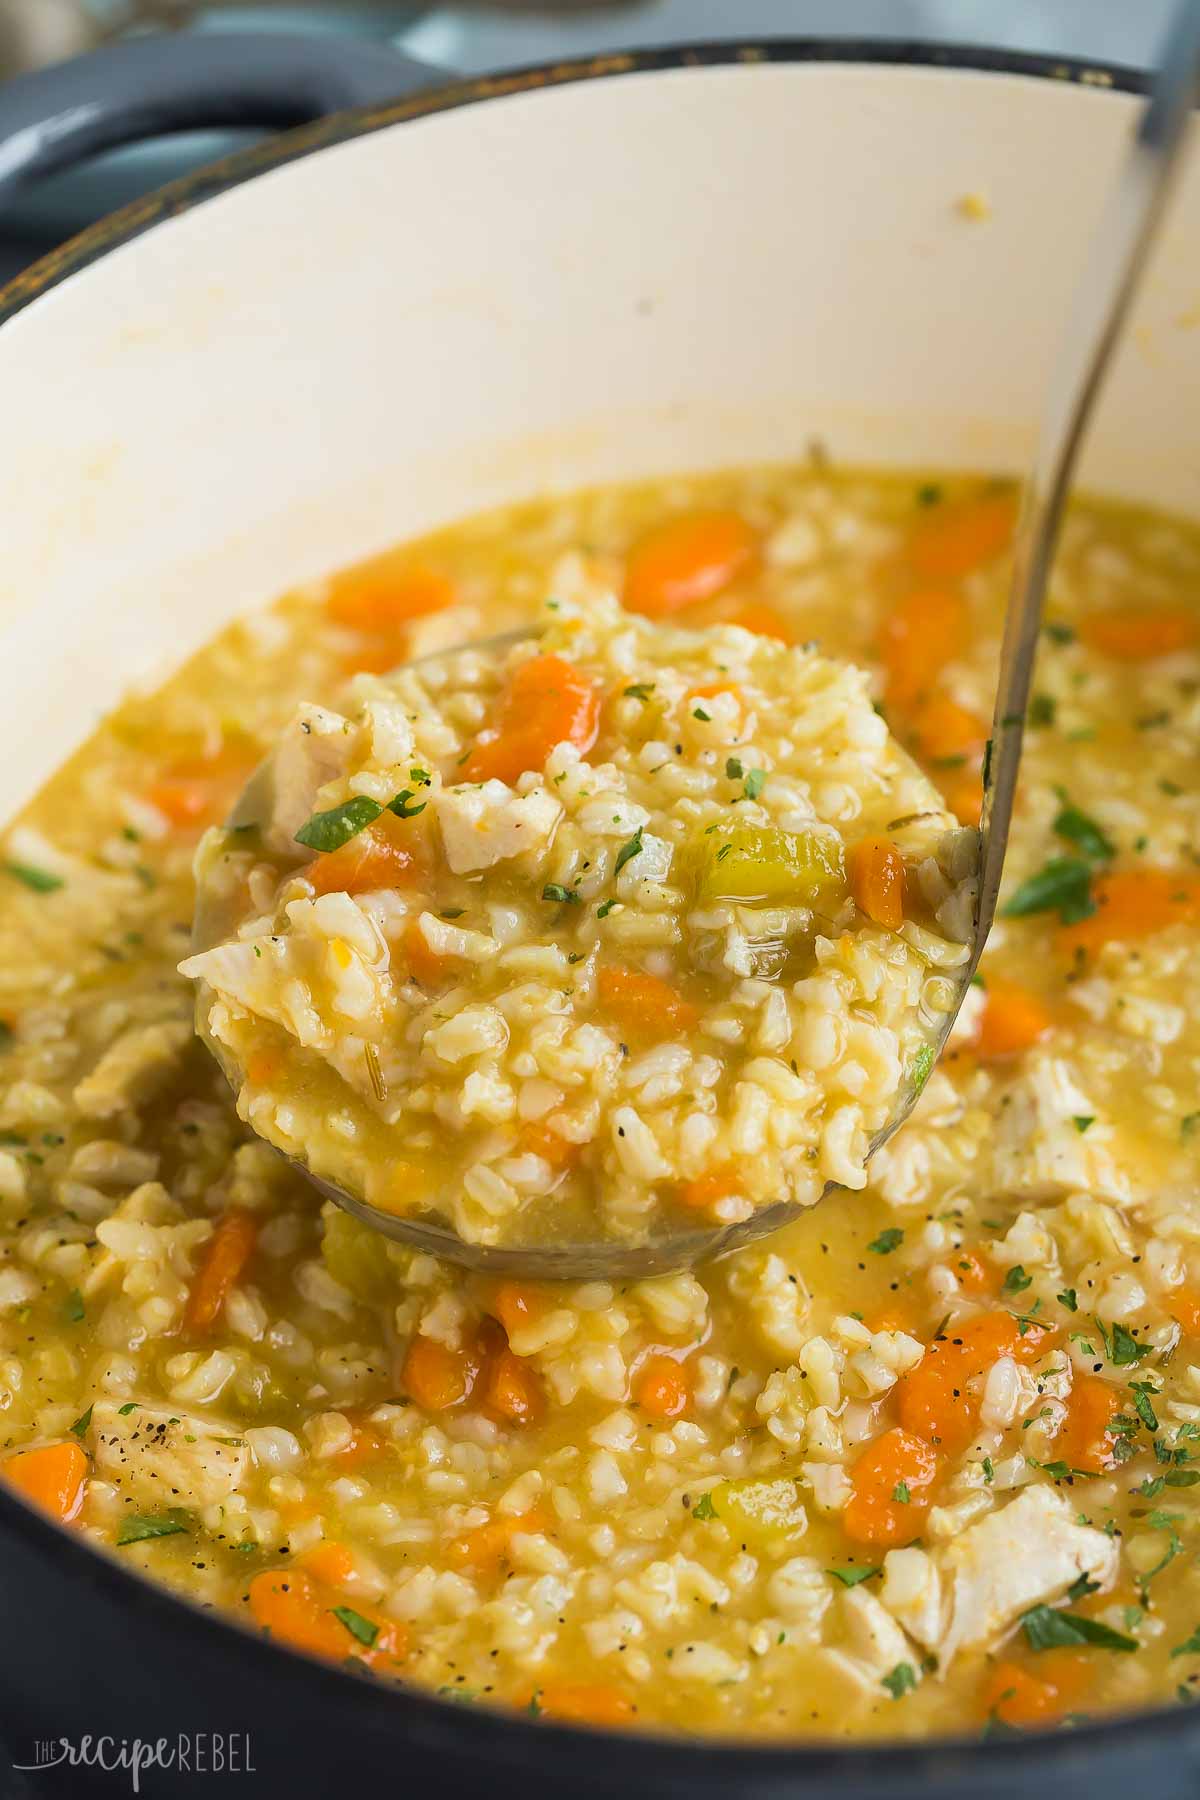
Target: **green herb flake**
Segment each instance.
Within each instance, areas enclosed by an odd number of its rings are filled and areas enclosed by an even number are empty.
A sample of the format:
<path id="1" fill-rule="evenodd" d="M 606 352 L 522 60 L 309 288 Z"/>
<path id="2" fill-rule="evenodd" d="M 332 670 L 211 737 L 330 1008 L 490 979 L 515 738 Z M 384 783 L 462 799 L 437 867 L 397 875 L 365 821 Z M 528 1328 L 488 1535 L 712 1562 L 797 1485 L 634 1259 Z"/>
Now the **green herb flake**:
<path id="1" fill-rule="evenodd" d="M 1077 1312 L 1078 1304 L 1076 1290 L 1068 1287 L 1055 1296 L 1059 1303 L 1063 1305 L 1066 1310 L 1072 1313 Z"/>
<path id="2" fill-rule="evenodd" d="M 700 706 L 698 704 L 693 710 L 692 715 L 694 719 L 703 722 L 711 722 L 712 715 Z"/>
<path id="3" fill-rule="evenodd" d="M 916 1675 L 910 1663 L 900 1662 L 889 1673 L 881 1678 L 881 1684 L 891 1695 L 894 1700 L 898 1700 L 906 1693 L 914 1690 L 917 1684 Z"/>
<path id="4" fill-rule="evenodd" d="M 1200 1125 L 1200 1112 L 1193 1112 L 1183 1117 L 1180 1126 L 1180 1137 L 1185 1140 L 1191 1137 Z"/>
<path id="5" fill-rule="evenodd" d="M 1073 844 L 1085 859 L 1092 862 L 1102 862 L 1110 860 L 1115 854 L 1115 847 L 1099 825 L 1091 818 L 1074 805 L 1065 805 L 1052 823 L 1055 833 Z"/>
<path id="6" fill-rule="evenodd" d="M 618 851 L 614 866 L 614 877 L 619 874 L 626 864 L 641 852 L 644 827 L 639 827 L 635 833 Z"/>
<path id="7" fill-rule="evenodd" d="M 887 1255 L 897 1249 L 904 1239 L 904 1232 L 902 1228 L 896 1227 L 887 1227 L 876 1238 L 869 1243 L 868 1250 L 880 1255 Z"/>
<path id="8" fill-rule="evenodd" d="M 767 780 L 767 773 L 760 769 L 752 769 L 746 774 L 743 787 L 744 798 L 751 801 L 756 800 L 762 792 Z"/>
<path id="9" fill-rule="evenodd" d="M 835 1578 L 846 1588 L 851 1588 L 882 1573 L 882 1566 L 860 1565 L 843 1565 L 829 1568 L 826 1573 Z"/>
<path id="10" fill-rule="evenodd" d="M 1032 727 L 1051 728 L 1055 723 L 1057 703 L 1053 697 L 1044 693 L 1039 693 L 1032 696 L 1029 709 L 1029 722 Z"/>
<path id="11" fill-rule="evenodd" d="M 731 780 L 742 780 L 744 772 L 743 765 L 737 757 L 730 757 L 726 759 L 725 770 L 726 776 Z"/>
<path id="12" fill-rule="evenodd" d="M 597 919 L 602 919 L 608 916 L 611 911 L 619 904 L 615 899 L 609 899 L 602 903 L 597 909 L 596 915 Z"/>
<path id="13" fill-rule="evenodd" d="M 1068 624 L 1058 621 L 1047 621 L 1043 628 L 1046 636 L 1055 644 L 1062 645 L 1070 644 L 1075 640 L 1076 634 L 1074 628 Z"/>
<path id="14" fill-rule="evenodd" d="M 1042 869 L 1020 884 L 1000 911 L 1004 917 L 1023 917 L 1045 911 L 1058 911 L 1063 924 L 1075 923 L 1091 915 L 1096 909 L 1091 894 L 1091 864 L 1083 859 L 1054 857 Z"/>
<path id="15" fill-rule="evenodd" d="M 1170 1660 L 1185 1655 L 1200 1655 L 1200 1626 L 1198 1626 L 1187 1639 L 1171 1649 L 1170 1654 Z"/>
<path id="16" fill-rule="evenodd" d="M 981 1465 L 985 1484 L 990 1485 L 994 1482 L 994 1465 L 990 1456 L 985 1455 Z"/>
<path id="17" fill-rule="evenodd" d="M 132 1401 L 122 1405 L 118 1410 L 118 1416 L 126 1417 L 133 1413 L 137 1408 L 138 1403 Z"/>
<path id="18" fill-rule="evenodd" d="M 891 1496 L 893 1501 L 899 1504 L 907 1505 L 911 1503 L 911 1493 L 907 1483 L 902 1480 L 895 1485 Z"/>
<path id="19" fill-rule="evenodd" d="M 1002 1292 L 1015 1294 L 1026 1290 L 1032 1284 L 1032 1277 L 1027 1273 L 1022 1265 L 1018 1264 L 1009 1269 L 1002 1285 Z"/>
<path id="20" fill-rule="evenodd" d="M 1150 1398 L 1150 1394 L 1154 1391 L 1148 1383 L 1132 1383 L 1131 1387 L 1134 1409 L 1141 1421 L 1152 1434 L 1159 1430 L 1159 1423 Z"/>
<path id="21" fill-rule="evenodd" d="M 90 1429 L 94 1407 L 93 1403 L 69 1427 L 70 1432 L 78 1438 L 82 1440 Z"/>
<path id="22" fill-rule="evenodd" d="M 1086 1133 L 1095 1120 L 1094 1116 L 1084 1115 L 1074 1115 L 1072 1121 L 1076 1129 L 1081 1135 Z"/>
<path id="23" fill-rule="evenodd" d="M 81 1323 L 85 1317 L 85 1309 L 82 1296 L 78 1288 L 72 1288 L 68 1294 L 64 1306 L 64 1316 L 69 1323 Z"/>
<path id="24" fill-rule="evenodd" d="M 656 684 L 652 682 L 631 684 L 623 690 L 624 696 L 643 702 L 647 701 L 654 690 Z"/>
<path id="25" fill-rule="evenodd" d="M 713 1503 L 711 1492 L 707 1492 L 700 1495 L 692 1509 L 692 1518 L 698 1521 L 705 1522 L 717 1519 L 719 1515 Z"/>
<path id="26" fill-rule="evenodd" d="M 1040 1651 L 1062 1647 L 1092 1646 L 1122 1653 L 1135 1652 L 1139 1647 L 1137 1640 L 1118 1632 L 1096 1620 L 1067 1612 L 1042 1604 L 1027 1611 L 1020 1620 L 1031 1650 Z"/>
<path id="27" fill-rule="evenodd" d="M 932 1045 L 924 1045 L 914 1056 L 908 1070 L 908 1075 L 915 1095 L 920 1094 L 927 1082 L 936 1060 L 936 1053 Z"/>
<path id="28" fill-rule="evenodd" d="M 305 847 L 321 853 L 329 853 L 343 846 L 381 815 L 383 808 L 367 796 L 359 795 L 334 808 L 312 815 L 295 834 L 295 841 Z"/>
<path id="29" fill-rule="evenodd" d="M 116 1541 L 119 1548 L 135 1543 L 187 1533 L 188 1528 L 179 1515 L 169 1514 L 133 1514 L 122 1522 Z"/>
<path id="30" fill-rule="evenodd" d="M 541 896 L 543 900 L 554 903 L 567 904 L 580 904 L 580 895 L 558 883 L 551 883 L 544 886 Z"/>
<path id="31" fill-rule="evenodd" d="M 330 1609 L 333 1615 L 357 1641 L 369 1649 L 373 1647 L 379 1635 L 379 1627 L 348 1606 L 339 1606 Z"/>
<path id="32" fill-rule="evenodd" d="M 12 878 L 20 882 L 35 892 L 42 893 L 50 893 L 63 887 L 64 881 L 62 877 L 34 866 L 14 861 L 8 861 L 3 864 L 4 871 Z"/>
<path id="33" fill-rule="evenodd" d="M 414 794 L 412 789 L 402 789 L 388 804 L 388 810 L 401 819 L 408 819 L 416 816 L 425 810 L 427 803 L 423 801 L 413 805 Z"/>

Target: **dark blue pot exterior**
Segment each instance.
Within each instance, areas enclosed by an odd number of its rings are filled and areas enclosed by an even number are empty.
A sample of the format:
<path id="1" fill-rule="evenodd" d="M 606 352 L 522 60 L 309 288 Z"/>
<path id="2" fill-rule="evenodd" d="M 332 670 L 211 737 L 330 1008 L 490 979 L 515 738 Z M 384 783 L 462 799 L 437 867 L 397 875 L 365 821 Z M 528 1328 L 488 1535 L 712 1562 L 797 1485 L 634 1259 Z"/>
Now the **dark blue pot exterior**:
<path id="1" fill-rule="evenodd" d="M 0 1799 L 136 1791 L 129 1768 L 110 1766 L 160 1743 L 160 1765 L 144 1768 L 137 1786 L 150 1797 L 213 1793 L 322 1797 L 385 1782 L 400 1795 L 446 1789 L 459 1800 L 527 1800 L 533 1790 L 592 1800 L 627 1794 L 649 1800 L 1014 1800 L 1035 1789 L 1058 1800 L 1200 1800 L 1200 1707 L 1111 1722 L 1048 1737 L 790 1749 L 648 1737 L 595 1735 L 384 1686 L 291 1655 L 131 1575 L 32 1512 L 0 1486 Z M 152 131 L 217 124 L 308 125 L 285 139 L 246 151 L 91 230 L 0 292 L 0 325 L 59 281 L 151 225 L 284 161 L 403 119 L 543 86 L 662 67 L 782 60 L 927 64 L 1087 81 L 1097 72 L 1050 59 L 892 43 L 786 40 L 749 46 L 698 45 L 507 75 L 400 102 L 429 83 L 429 72 L 380 52 L 323 39 L 213 37 L 138 42 L 0 89 L 0 205 L 19 185 L 83 156 Z M 1108 86 L 1139 87 L 1128 71 L 1105 70 Z M 323 119 L 332 108 L 383 101 L 392 103 Z M 212 1773 L 220 1748 L 239 1772 Z M 75 1762 L 90 1737 L 91 1766 Z"/>

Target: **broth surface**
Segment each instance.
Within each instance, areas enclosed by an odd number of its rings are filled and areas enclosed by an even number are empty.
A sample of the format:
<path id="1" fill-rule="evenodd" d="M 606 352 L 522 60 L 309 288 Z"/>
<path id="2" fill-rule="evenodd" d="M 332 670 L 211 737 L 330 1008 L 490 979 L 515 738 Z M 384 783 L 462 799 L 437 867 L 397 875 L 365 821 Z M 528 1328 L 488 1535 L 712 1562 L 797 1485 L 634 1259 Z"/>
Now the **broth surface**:
<path id="1" fill-rule="evenodd" d="M 192 1033 L 192 990 L 176 969 L 189 950 L 193 853 L 300 700 L 331 701 L 348 675 L 516 626 L 581 569 L 619 591 L 664 578 L 653 535 L 694 515 L 736 517 L 752 553 L 667 597 L 678 623 L 738 622 L 871 668 L 884 715 L 964 823 L 975 822 L 1003 611 L 1014 497 L 998 483 L 808 467 L 603 490 L 469 520 L 239 621 L 156 691 L 129 699 L 6 832 L 0 909 L 0 1475 L 148 1575 L 296 1646 L 459 1697 L 594 1723 L 774 1737 L 861 1738 L 1036 1727 L 1200 1693 L 1200 1202 L 1200 802 L 1200 536 L 1190 524 L 1102 503 L 1075 508 L 1052 584 L 1002 912 L 952 1048 L 863 1192 L 838 1195 L 772 1240 L 698 1272 L 641 1283 L 532 1288 L 471 1277 L 383 1242 L 331 1208 L 238 1121 L 231 1093 Z M 712 566 L 708 540 L 683 571 Z"/>

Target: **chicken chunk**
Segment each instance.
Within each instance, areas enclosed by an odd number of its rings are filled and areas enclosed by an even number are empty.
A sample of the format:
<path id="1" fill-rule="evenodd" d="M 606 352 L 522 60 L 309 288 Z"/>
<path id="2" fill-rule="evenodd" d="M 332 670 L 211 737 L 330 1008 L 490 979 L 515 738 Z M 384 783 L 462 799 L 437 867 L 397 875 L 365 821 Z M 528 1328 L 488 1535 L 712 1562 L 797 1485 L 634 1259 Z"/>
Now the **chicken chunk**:
<path id="1" fill-rule="evenodd" d="M 271 812 L 263 838 L 269 848 L 281 853 L 299 855 L 294 835 L 318 807 L 316 799 L 321 788 L 345 773 L 357 744 L 358 729 L 342 715 L 311 704 L 301 704 L 284 729 L 270 767 Z"/>
<path id="2" fill-rule="evenodd" d="M 112 1401 L 96 1402 L 90 1415 L 95 1469 L 135 1502 L 201 1508 L 226 1499 L 241 1484 L 249 1464 L 249 1450 L 227 1422 L 165 1407 L 136 1404 L 128 1412 Z"/>
<path id="3" fill-rule="evenodd" d="M 168 1021 L 131 1028 L 116 1039 L 74 1091 L 74 1103 L 83 1117 L 105 1119 L 135 1108 L 154 1096 L 173 1075 L 194 1035 L 191 1025 L 181 1021 Z"/>
<path id="4" fill-rule="evenodd" d="M 498 779 L 480 784 L 442 789 L 433 801 L 448 864 L 454 873 L 465 873 L 486 868 L 527 851 L 541 849 L 549 843 L 563 811 L 558 801 L 541 789 L 520 797 Z"/>

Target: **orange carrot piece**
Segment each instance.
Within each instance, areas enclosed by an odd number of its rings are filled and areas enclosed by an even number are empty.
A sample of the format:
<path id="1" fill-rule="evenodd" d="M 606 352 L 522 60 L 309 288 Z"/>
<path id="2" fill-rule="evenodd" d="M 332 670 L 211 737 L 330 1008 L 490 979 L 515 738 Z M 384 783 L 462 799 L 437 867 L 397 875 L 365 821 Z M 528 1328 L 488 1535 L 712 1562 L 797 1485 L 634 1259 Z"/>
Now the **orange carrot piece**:
<path id="1" fill-rule="evenodd" d="M 909 1544 L 920 1535 L 939 1468 L 939 1458 L 928 1442 L 896 1426 L 871 1443 L 856 1461 L 850 1473 L 852 1492 L 840 1519 L 846 1537 L 854 1543 L 899 1546 Z"/>
<path id="2" fill-rule="evenodd" d="M 881 633 L 880 654 L 886 678 L 886 697 L 889 707 L 910 708 L 930 693 L 943 666 L 966 651 L 970 633 L 968 606 L 960 595 L 934 588 L 917 590 L 903 597 L 885 620 Z"/>
<path id="3" fill-rule="evenodd" d="M 938 763 L 976 755 L 984 749 L 989 733 L 989 725 L 985 719 L 945 695 L 936 695 L 917 708 L 914 719 L 914 749 L 925 762 Z"/>
<path id="4" fill-rule="evenodd" d="M 419 1332 L 410 1340 L 401 1369 L 400 1385 L 412 1400 L 426 1411 L 441 1412 L 458 1405 L 472 1394 L 482 1363 L 480 1348 L 471 1342 L 456 1350 Z"/>
<path id="5" fill-rule="evenodd" d="M 658 1039 L 681 1036 L 696 1029 L 699 1022 L 699 1010 L 679 995 L 668 983 L 642 970 L 615 965 L 602 965 L 597 974 L 597 991 L 601 1010 L 614 1019 L 622 1030 L 633 1037 Z"/>
<path id="6" fill-rule="evenodd" d="M 250 1609 L 255 1622 L 277 1642 L 312 1655 L 338 1662 L 356 1658 L 379 1672 L 393 1672 L 402 1661 L 408 1648 L 406 1628 L 358 1605 L 353 1609 L 355 1616 L 376 1633 L 369 1646 L 335 1611 L 339 1600 L 301 1568 L 263 1571 L 251 1580 L 248 1591 Z"/>
<path id="7" fill-rule="evenodd" d="M 18 1452 L 0 1461 L 0 1478 L 26 1499 L 63 1523 L 73 1522 L 82 1508 L 88 1470 L 88 1460 L 81 1447 L 73 1443 L 58 1443 Z"/>
<path id="8" fill-rule="evenodd" d="M 1091 893 L 1097 910 L 1087 918 L 1059 930 L 1058 942 L 1065 951 L 1094 954 L 1110 941 L 1137 941 L 1176 924 L 1195 924 L 1200 918 L 1200 875 L 1154 868 L 1113 872 L 1096 878 Z"/>
<path id="9" fill-rule="evenodd" d="M 420 865 L 423 839 L 420 829 L 386 811 L 380 817 L 338 849 L 320 855 L 301 871 L 318 895 L 333 892 L 344 892 L 353 895 L 406 885 Z"/>
<path id="10" fill-rule="evenodd" d="M 453 959 L 434 950 L 430 945 L 418 922 L 415 918 L 404 932 L 403 947 L 404 960 L 408 976 L 423 988 L 433 988 L 447 982 Z"/>
<path id="11" fill-rule="evenodd" d="M 536 1423 L 545 1411 L 545 1399 L 539 1378 L 531 1366 L 505 1346 L 493 1351 L 485 1361 L 479 1386 L 478 1395 L 483 1411 L 500 1423 L 524 1426 Z"/>
<path id="12" fill-rule="evenodd" d="M 1013 488 L 989 491 L 971 499 L 925 509 L 909 535 L 905 555 L 910 566 L 921 580 L 958 581 L 996 558 L 1009 546 L 1015 526 L 1020 494 Z"/>
<path id="13" fill-rule="evenodd" d="M 491 1314 L 499 1321 L 508 1337 L 534 1323 L 544 1314 L 553 1303 L 544 1290 L 531 1283 L 508 1280 L 501 1283 L 493 1296 L 490 1307 Z"/>
<path id="14" fill-rule="evenodd" d="M 189 1295 L 183 1321 L 185 1331 L 195 1333 L 208 1332 L 220 1316 L 229 1292 L 236 1284 L 252 1255 L 257 1237 L 257 1222 L 252 1214 L 240 1208 L 230 1208 L 221 1216 L 206 1247 L 204 1259 Z"/>
<path id="15" fill-rule="evenodd" d="M 347 1410 L 353 1433 L 351 1442 L 331 1459 L 336 1462 L 340 1471 L 358 1467 L 363 1464 L 376 1461 L 387 1452 L 387 1440 L 363 1418 Z"/>
<path id="16" fill-rule="evenodd" d="M 983 799 L 983 786 L 981 773 L 969 772 L 947 782 L 939 783 L 948 809 L 963 826 L 978 827 L 981 818 Z"/>
<path id="17" fill-rule="evenodd" d="M 741 1179 L 736 1165 L 726 1163 L 692 1180 L 680 1184 L 676 1191 L 676 1197 L 681 1204 L 691 1210 L 706 1211 L 718 1201 L 738 1192 L 741 1185 Z"/>
<path id="18" fill-rule="evenodd" d="M 1010 1727 L 1027 1729 L 1055 1724 L 1069 1708 L 1070 1703 L 1057 1684 L 1033 1674 L 1013 1662 L 1006 1660 L 996 1665 L 987 1679 L 982 1696 L 984 1716 L 997 1718 Z"/>
<path id="19" fill-rule="evenodd" d="M 1071 1467 L 1093 1475 L 1106 1472 L 1116 1466 L 1113 1452 L 1117 1436 L 1110 1428 L 1112 1419 L 1121 1411 L 1121 1396 L 1109 1383 L 1091 1375 L 1076 1373 L 1067 1403 L 1067 1415 L 1054 1441 L 1054 1457 Z"/>
<path id="20" fill-rule="evenodd" d="M 658 618 L 718 595 L 751 569 L 757 559 L 757 540 L 754 531 L 740 515 L 731 511 L 703 511 L 682 515 L 652 530 L 633 547 L 627 559 L 623 598 L 626 609 Z"/>
<path id="21" fill-rule="evenodd" d="M 609 1685 L 555 1682 L 539 1688 L 524 1691 L 513 1701 L 518 1710 L 560 1722 L 610 1728 L 629 1724 L 636 1716 L 636 1707 L 618 1688 Z"/>
<path id="22" fill-rule="evenodd" d="M 581 1155 L 583 1146 L 564 1137 L 542 1121 L 528 1122 L 520 1132 L 518 1142 L 519 1149 L 539 1156 L 555 1170 L 562 1170 L 571 1166 Z"/>
<path id="23" fill-rule="evenodd" d="M 970 1387 L 1003 1355 L 1025 1364 L 1036 1360 L 1045 1351 L 1054 1332 L 1030 1325 L 1022 1335 L 1017 1321 L 1007 1312 L 981 1314 L 960 1327 L 948 1327 L 948 1335 L 929 1344 L 921 1362 L 899 1380 L 894 1389 L 900 1422 L 905 1430 L 950 1453 L 964 1449 L 974 1434 L 978 1424 L 979 1397 Z"/>
<path id="24" fill-rule="evenodd" d="M 1000 1290 L 1001 1280 L 999 1272 L 978 1253 L 970 1250 L 961 1249 L 950 1256 L 950 1268 L 961 1290 L 973 1295 L 994 1297 Z"/>
<path id="25" fill-rule="evenodd" d="M 389 551 L 359 563 L 334 578 L 326 601 L 326 611 L 333 623 L 370 635 L 396 635 L 397 629 L 414 619 L 446 608 L 456 600 L 454 585 L 444 575 L 411 561 L 411 553 L 404 549 Z"/>
<path id="26" fill-rule="evenodd" d="M 979 1034 L 974 1048 L 982 1060 L 995 1060 L 1015 1055 L 1033 1046 L 1053 1028 L 1053 1018 L 1042 1000 L 1033 992 L 1014 983 L 989 978 L 985 993 L 985 1002 Z"/>
<path id="27" fill-rule="evenodd" d="M 495 734 L 474 746 L 456 779 L 465 783 L 496 779 L 511 785 L 526 771 L 542 772 L 549 754 L 560 743 L 567 741 L 585 753 L 596 742 L 602 695 L 589 678 L 557 654 L 537 655 L 518 666 L 502 698 L 491 727 Z"/>
<path id="28" fill-rule="evenodd" d="M 447 1544 L 446 1559 L 453 1568 L 471 1567 L 481 1572 L 494 1574 L 511 1562 L 513 1553 L 512 1542 L 515 1535 L 547 1534 L 552 1528 L 552 1520 L 542 1507 L 536 1506 L 521 1515 L 499 1515 Z"/>
<path id="29" fill-rule="evenodd" d="M 755 634 L 787 644 L 793 644 L 797 641 L 795 633 L 773 608 L 765 603 L 753 601 L 746 604 L 732 614 L 727 622 Z"/>
<path id="30" fill-rule="evenodd" d="M 692 1400 L 692 1390 L 686 1367 L 673 1357 L 663 1353 L 651 1353 L 639 1364 L 633 1383 L 632 1396 L 635 1403 L 652 1418 L 667 1420 L 676 1418 L 687 1412 Z"/>
<path id="31" fill-rule="evenodd" d="M 1184 1287 L 1174 1291 L 1165 1306 L 1170 1316 L 1175 1319 L 1185 1334 L 1190 1337 L 1200 1337 L 1200 1295 L 1195 1290 Z"/>
<path id="32" fill-rule="evenodd" d="M 896 846 L 884 837 L 862 839 L 851 847 L 848 858 L 848 872 L 852 896 L 858 909 L 874 922 L 889 930 L 897 931 L 905 920 L 905 866 L 903 858 Z"/>
<path id="33" fill-rule="evenodd" d="M 1156 608 L 1135 608 L 1092 614 L 1081 621 L 1078 634 L 1084 643 L 1106 655 L 1123 662 L 1140 662 L 1153 660 L 1193 646 L 1200 638 L 1200 616 L 1189 609 L 1163 606 Z"/>
<path id="34" fill-rule="evenodd" d="M 332 1540 L 326 1540 L 301 1553 L 297 1561 L 312 1578 L 329 1587 L 343 1588 L 352 1580 L 355 1573 L 355 1563 L 353 1554 L 345 1544 Z"/>

